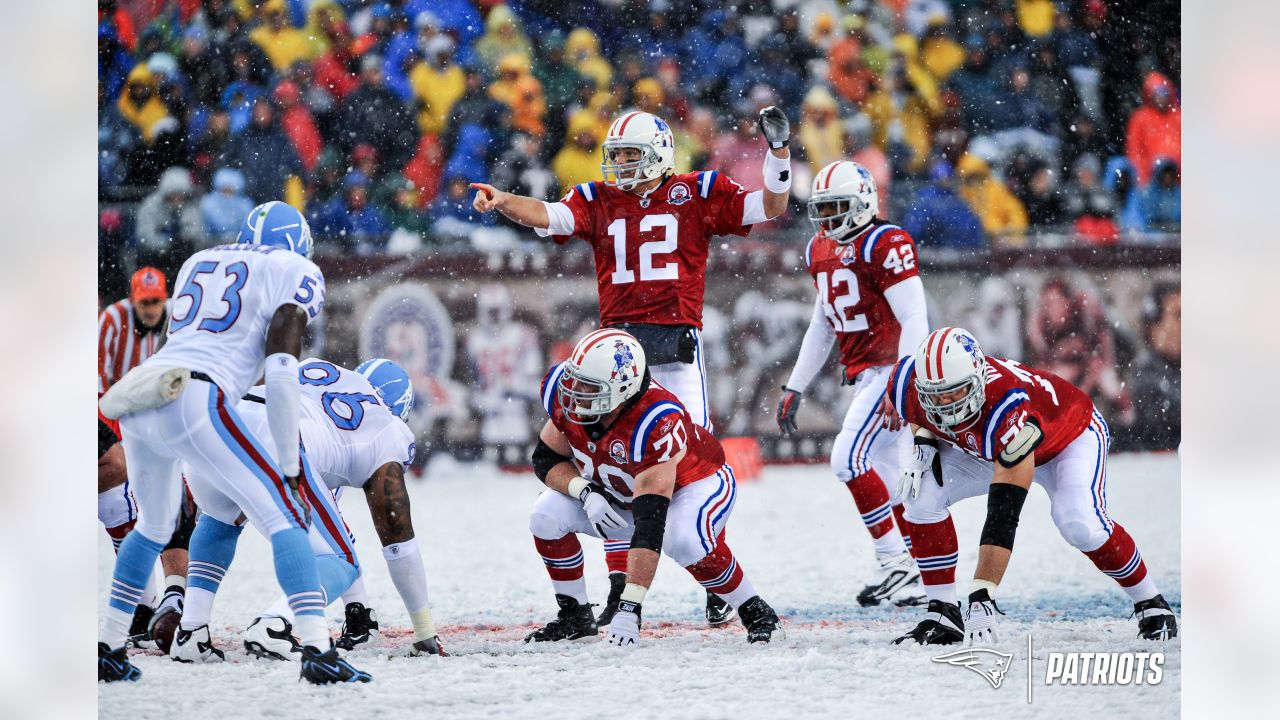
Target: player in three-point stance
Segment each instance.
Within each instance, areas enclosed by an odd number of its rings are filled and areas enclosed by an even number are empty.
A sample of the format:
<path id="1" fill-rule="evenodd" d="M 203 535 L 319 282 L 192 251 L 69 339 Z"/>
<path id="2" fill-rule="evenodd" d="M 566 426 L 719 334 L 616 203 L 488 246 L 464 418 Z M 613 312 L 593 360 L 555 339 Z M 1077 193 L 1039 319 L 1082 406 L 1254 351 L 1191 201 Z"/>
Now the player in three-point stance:
<path id="1" fill-rule="evenodd" d="M 708 252 L 713 235 L 747 235 L 753 225 L 772 219 L 786 210 L 791 184 L 788 120 L 780 108 L 771 106 L 760 111 L 758 126 L 769 147 L 763 162 L 764 189 L 749 192 L 732 178 L 712 170 L 675 175 L 674 138 L 668 123 L 649 113 L 637 111 L 624 112 L 611 125 L 602 146 L 602 180 L 572 187 L 559 202 L 552 203 L 500 191 L 487 184 L 471 184 L 478 192 L 473 205 L 480 212 L 497 211 L 561 245 L 578 236 L 594 249 L 602 327 L 619 327 L 636 337 L 648 356 L 653 376 L 679 399 L 696 425 L 712 430 L 700 333 Z M 600 618 L 603 626 L 612 617 L 622 590 L 627 557 L 625 544 L 609 543 L 605 547 L 612 591 Z M 708 592 L 706 614 L 709 624 L 722 625 L 732 620 L 732 610 Z"/>
<path id="2" fill-rule="evenodd" d="M 929 603 L 925 620 L 896 642 L 911 639 L 924 644 L 951 644 L 967 638 L 972 642 L 994 642 L 998 609 L 994 597 L 1010 560 L 1020 513 L 1032 481 L 1040 484 L 1051 498 L 1051 518 L 1066 542 L 1083 552 L 1101 572 L 1114 579 L 1134 602 L 1140 638 L 1163 640 L 1177 636 L 1176 618 L 1149 575 L 1133 538 L 1106 511 L 1106 463 L 1110 439 L 1107 423 L 1086 394 L 1058 376 L 1006 359 L 984 355 L 976 339 L 962 328 L 946 327 L 932 332 L 913 355 L 898 361 L 886 386 L 898 415 L 909 423 L 914 436 L 914 453 L 902 475 L 905 514 Z M 954 574 L 959 545 L 948 507 L 956 501 L 986 493 L 989 504 L 980 542 L 978 563 L 963 619 L 957 601 Z"/>
<path id="3" fill-rule="evenodd" d="M 542 383 L 541 395 L 548 417 L 532 459 L 535 473 L 547 486 L 535 502 L 529 522 L 534 543 L 547 568 L 560 609 L 557 619 L 529 635 L 527 641 L 575 640 L 596 637 L 599 628 L 587 600 L 579 533 L 629 543 L 627 569 L 620 603 L 608 630 L 608 642 L 625 647 L 638 641 L 642 601 L 653 580 L 660 550 L 684 568 L 703 586 L 737 610 L 752 643 L 784 638 L 777 614 L 754 590 L 724 539 L 724 530 L 736 500 L 736 481 L 719 442 L 691 417 L 677 398 L 649 374 L 643 348 L 633 336 L 621 330 L 603 328 L 580 340 L 568 360 L 553 368 Z"/>
<path id="4" fill-rule="evenodd" d="M 234 503 L 271 541 L 277 578 L 290 601 L 303 647 L 300 676 L 316 683 L 367 681 L 371 678 L 336 655 L 325 624 L 323 594 L 308 536 L 308 511 L 300 496 L 298 357 L 306 324 L 323 310 L 324 278 L 311 259 L 311 232 L 300 212 L 277 200 L 252 209 L 234 244 L 217 246 L 192 254 L 178 274 L 167 345 L 113 386 L 99 403 L 107 418 L 120 417 L 127 466 L 140 511 L 139 522 L 120 547 L 98 647 L 100 681 L 137 680 L 142 673 L 129 662 L 123 643 L 133 612 L 158 553 L 171 536 L 182 489 L 177 469 L 183 461 L 211 480 L 199 504 Z M 190 540 L 186 613 L 200 613 L 199 602 L 210 601 L 232 560 L 241 527 L 202 515 Z M 273 452 L 241 420 L 234 405 L 260 374 L 265 376 L 266 411 Z M 178 629 L 174 647 L 190 644 L 201 654 L 212 653 L 207 627 Z"/>
<path id="5" fill-rule="evenodd" d="M 795 433 L 800 399 L 824 364 L 833 344 L 839 343 L 842 384 L 855 385 L 854 395 L 832 447 L 831 466 L 838 480 L 845 484 L 873 541 L 880 574 L 856 596 L 861 605 L 875 605 L 912 586 L 918 588 L 919 574 L 902 531 L 902 505 L 898 493 L 901 457 L 907 454 L 911 443 L 905 432 L 886 428 L 881 406 L 885 399 L 885 380 L 897 359 L 912 354 L 928 332 L 924 289 L 918 274 L 915 242 L 905 230 L 877 218 L 879 206 L 875 182 L 867 169 L 851 161 L 836 161 L 816 173 L 808 206 L 815 233 L 804 250 L 804 263 L 818 290 L 812 318 L 778 408 L 777 421 L 783 434 Z"/>

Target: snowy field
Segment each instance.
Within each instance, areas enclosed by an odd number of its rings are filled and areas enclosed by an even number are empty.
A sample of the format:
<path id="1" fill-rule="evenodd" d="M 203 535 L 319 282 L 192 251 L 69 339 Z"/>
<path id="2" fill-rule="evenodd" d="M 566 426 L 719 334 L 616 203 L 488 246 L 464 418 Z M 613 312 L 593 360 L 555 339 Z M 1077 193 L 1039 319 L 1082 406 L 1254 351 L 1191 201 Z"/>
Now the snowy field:
<path id="1" fill-rule="evenodd" d="M 153 653 L 135 652 L 133 659 L 145 675 L 140 683 L 99 685 L 99 717 L 128 719 L 473 717 L 562 719 L 616 717 L 717 718 L 922 717 L 1167 717 L 1180 712 L 1181 640 L 1167 643 L 1164 681 L 1158 686 L 1066 687 L 1043 685 L 1047 652 L 1153 650 L 1152 644 L 1137 640 L 1131 605 L 1118 587 L 1055 533 L 1044 491 L 1032 490 L 1024 510 L 1014 559 L 998 596 L 1005 611 L 998 648 L 1014 654 L 1011 671 L 998 690 L 969 670 L 931 662 L 930 657 L 954 650 L 889 644 L 919 620 L 919 608 L 859 608 L 854 599 L 872 563 L 870 543 L 847 491 L 830 478 L 826 465 L 767 469 L 762 481 L 742 485 L 727 537 L 758 590 L 782 615 L 788 638 L 767 647 L 748 646 L 740 623 L 710 631 L 702 623 L 703 592 L 686 573 L 665 559 L 646 600 L 643 645 L 624 653 L 603 643 L 524 645 L 521 637 L 556 614 L 549 582 L 526 528 L 528 509 L 541 486 L 535 478 L 441 461 L 411 487 L 415 523 L 430 572 L 433 611 L 450 657 L 408 658 L 409 621 L 388 576 L 362 495 L 348 492 L 342 507 L 357 538 L 370 598 L 386 632 L 381 646 L 352 652 L 353 663 L 375 676 L 368 685 L 317 688 L 297 682 L 297 665 L 252 659 L 243 652 L 238 634 L 277 593 L 267 541 L 246 531 L 215 606 L 214 639 L 229 657 L 222 665 L 184 666 Z M 1108 465 L 1111 516 L 1129 528 L 1164 595 L 1180 614 L 1179 467 L 1176 455 L 1116 455 Z M 972 574 L 986 499 L 974 497 L 954 508 L 962 546 L 958 574 L 962 595 Z M 584 539 L 591 601 L 602 603 L 608 588 L 599 541 Z M 99 551 L 99 595 L 104 606 L 112 565 L 111 546 L 103 533 Z M 1034 636 L 1034 703 L 1027 705 L 1027 634 Z M 336 637 L 342 609 L 334 605 L 329 612 Z"/>

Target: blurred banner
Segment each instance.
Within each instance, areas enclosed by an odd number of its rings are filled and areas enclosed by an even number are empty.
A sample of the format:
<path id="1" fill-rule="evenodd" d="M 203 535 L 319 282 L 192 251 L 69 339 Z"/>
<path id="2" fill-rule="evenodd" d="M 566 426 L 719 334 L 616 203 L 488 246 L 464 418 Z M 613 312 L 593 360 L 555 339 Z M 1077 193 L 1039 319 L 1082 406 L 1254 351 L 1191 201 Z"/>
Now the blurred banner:
<path id="1" fill-rule="evenodd" d="M 575 341 L 598 324 L 595 267 L 584 243 L 511 254 L 445 252 L 408 257 L 326 258 L 321 261 L 329 286 L 323 330 L 312 339 L 313 351 L 350 368 L 367 357 L 386 356 L 400 363 L 412 374 L 418 395 L 412 424 L 420 439 L 420 463 L 434 452 L 444 451 L 462 459 L 486 458 L 504 465 L 523 465 L 545 416 L 537 402 L 540 382 L 549 365 L 564 359 Z M 931 327 L 958 324 L 972 331 L 989 354 L 1013 358 L 1059 374 L 1084 389 L 1110 421 L 1116 450 L 1177 448 L 1180 432 L 1180 248 L 1173 246 L 1074 247 L 947 254 L 921 249 L 922 273 L 928 295 Z M 799 259 L 802 246 L 790 241 L 741 241 L 713 246 L 708 273 L 703 332 L 712 412 L 718 435 L 756 437 L 767 461 L 825 462 L 847 405 L 849 388 L 840 386 L 835 350 L 818 382 L 807 393 L 799 415 L 800 438 L 781 439 L 774 421 L 775 407 L 810 318 L 815 290 Z"/>

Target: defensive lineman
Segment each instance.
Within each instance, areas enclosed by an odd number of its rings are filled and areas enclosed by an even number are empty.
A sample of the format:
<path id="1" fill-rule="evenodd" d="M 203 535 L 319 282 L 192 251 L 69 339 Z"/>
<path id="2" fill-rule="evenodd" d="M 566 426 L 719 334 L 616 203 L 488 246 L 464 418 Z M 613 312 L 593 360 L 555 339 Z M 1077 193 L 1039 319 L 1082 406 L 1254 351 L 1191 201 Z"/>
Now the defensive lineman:
<path id="1" fill-rule="evenodd" d="M 611 124 L 603 144 L 602 182 L 583 183 L 572 188 L 555 204 L 500 191 L 487 184 L 471 184 L 478 192 L 473 204 L 479 212 L 497 211 L 561 245 L 578 236 L 594 249 L 602 327 L 624 329 L 639 340 L 649 359 L 653 377 L 678 397 L 695 424 L 712 431 L 700 334 L 707 258 L 713 235 L 747 235 L 753 225 L 775 218 L 786 209 L 791 183 L 788 119 L 779 108 L 770 106 L 759 113 L 759 128 L 769 146 L 763 165 L 764 189 L 750 192 L 732 178 L 714 171 L 674 174 L 674 138 L 668 123 L 650 113 L 634 111 L 624 113 Z M 606 543 L 612 591 L 603 614 L 603 625 L 613 613 L 622 589 L 626 559 L 626 546 Z M 730 609 L 708 593 L 707 618 L 715 626 L 733 618 Z"/>
<path id="2" fill-rule="evenodd" d="M 725 540 L 724 530 L 736 500 L 736 480 L 717 439 L 692 419 L 678 399 L 649 374 L 642 347 L 635 338 L 622 330 L 602 329 L 583 337 L 566 361 L 551 369 L 540 392 L 549 417 L 533 455 L 534 471 L 547 486 L 534 503 L 529 527 L 551 578 L 560 610 L 557 619 L 529 636 L 526 641 L 572 640 L 596 637 L 598 627 L 587 600 L 579 534 L 630 542 L 625 581 L 618 610 L 609 626 L 608 642 L 622 646 L 634 645 L 639 636 L 641 604 L 656 572 L 659 549 L 687 570 L 702 586 L 736 609 L 753 643 L 785 637 L 776 613 L 754 590 Z"/>
<path id="3" fill-rule="evenodd" d="M 878 219 L 878 195 L 873 177 L 863 166 L 850 161 L 836 161 L 816 173 L 808 206 L 815 233 L 805 248 L 804 263 L 818 290 L 812 318 L 778 408 L 777 423 L 784 434 L 794 433 L 801 398 L 825 362 L 833 344 L 839 342 L 842 384 L 855 386 L 853 397 L 832 447 L 831 466 L 838 480 L 848 487 L 862 520 L 872 537 L 880 572 L 856 597 L 862 606 L 875 605 L 912 586 L 918 587 L 919 573 L 904 541 L 902 507 L 898 492 L 901 459 L 911 447 L 906 433 L 884 427 L 885 380 L 897 359 L 912 354 L 928 332 L 924 289 L 918 274 L 915 242 L 903 228 Z"/>
<path id="4" fill-rule="evenodd" d="M 896 642 L 911 639 L 924 644 L 952 644 L 968 637 L 971 642 L 994 642 L 998 608 L 993 598 L 1011 557 L 1019 515 L 1032 481 L 1040 484 L 1050 497 L 1052 519 L 1065 540 L 1085 554 L 1099 570 L 1116 581 L 1132 600 L 1141 638 L 1166 640 L 1177 635 L 1176 619 L 1148 573 L 1138 548 L 1124 527 L 1110 518 L 1106 505 L 1106 462 L 1110 439 L 1108 425 L 1086 394 L 1058 376 L 1005 359 L 984 355 L 976 339 L 962 328 L 946 327 L 932 332 L 913 355 L 899 361 L 888 380 L 888 390 L 897 413 L 911 425 L 916 452 L 902 475 L 905 512 L 929 601 L 926 619 Z M 963 619 L 956 599 L 955 574 L 958 546 L 949 508 L 956 501 L 987 493 L 988 510 L 981 537 L 978 563 Z"/>
<path id="5" fill-rule="evenodd" d="M 298 496 L 300 390 L 297 361 L 305 325 L 322 311 L 325 281 L 310 258 L 311 236 L 302 214 L 282 202 L 270 202 L 252 209 L 235 243 L 199 251 L 187 260 L 179 273 L 167 344 L 113 387 L 101 400 L 104 415 L 120 418 L 126 459 L 140 511 L 139 523 L 121 545 L 98 647 L 100 681 L 137 680 L 142 673 L 128 661 L 123 641 L 136 604 L 158 553 L 171 535 L 182 490 L 177 475 L 182 461 L 209 477 L 219 493 L 242 510 L 271 539 L 277 577 L 296 615 L 303 648 L 301 676 L 317 683 L 370 680 L 369 676 L 339 658 L 330 640 L 323 613 L 323 596 L 307 533 L 306 508 Z M 191 539 L 190 564 L 220 577 L 232 560 L 236 535 L 234 527 L 205 515 Z M 267 418 L 274 452 L 244 426 L 233 405 L 265 368 Z M 173 642 L 198 642 L 202 639 L 180 632 Z"/>

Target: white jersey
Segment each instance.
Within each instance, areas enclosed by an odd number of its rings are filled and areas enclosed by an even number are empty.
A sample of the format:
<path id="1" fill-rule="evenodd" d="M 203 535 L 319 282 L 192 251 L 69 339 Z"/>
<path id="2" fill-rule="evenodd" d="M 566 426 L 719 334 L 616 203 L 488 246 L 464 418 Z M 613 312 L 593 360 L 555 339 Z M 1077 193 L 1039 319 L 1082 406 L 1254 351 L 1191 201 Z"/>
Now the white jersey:
<path id="1" fill-rule="evenodd" d="M 389 462 L 410 463 L 415 451 L 415 438 L 408 426 L 385 406 L 375 390 L 365 377 L 355 372 L 316 358 L 309 358 L 301 362 L 299 371 L 302 388 L 301 439 L 310 465 L 322 477 L 328 489 L 335 490 L 341 487 L 362 487 L 377 470 Z M 265 429 L 265 404 L 245 400 L 236 408 L 252 427 L 257 427 L 259 414 Z M 265 389 L 260 385 L 251 391 L 250 396 L 261 398 L 265 396 Z"/>
<path id="2" fill-rule="evenodd" d="M 308 323 L 321 312 L 326 290 L 321 270 L 307 258 L 283 248 L 239 243 L 213 247 L 193 254 L 184 264 L 176 278 L 167 343 L 144 363 L 162 367 L 182 367 L 207 374 L 230 398 L 240 398 L 262 374 L 267 330 L 275 311 L 283 305 L 297 305 L 307 312 Z"/>

